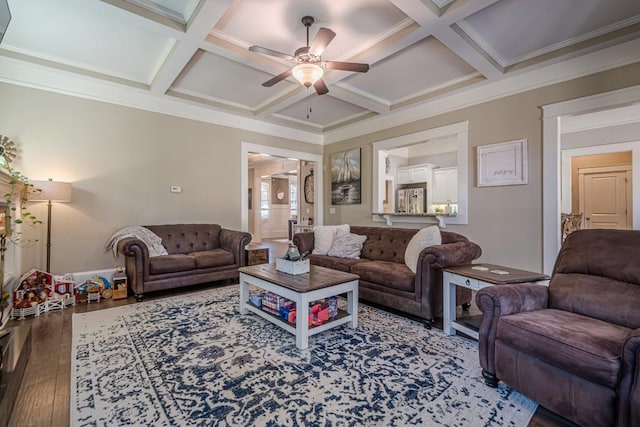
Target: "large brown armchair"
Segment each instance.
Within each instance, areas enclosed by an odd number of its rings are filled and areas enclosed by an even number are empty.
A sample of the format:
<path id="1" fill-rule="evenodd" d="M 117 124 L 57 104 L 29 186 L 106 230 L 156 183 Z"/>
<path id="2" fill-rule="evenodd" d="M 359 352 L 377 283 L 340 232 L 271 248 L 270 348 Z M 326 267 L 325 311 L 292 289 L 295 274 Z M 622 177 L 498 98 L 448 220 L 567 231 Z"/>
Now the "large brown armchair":
<path id="1" fill-rule="evenodd" d="M 476 301 L 483 314 L 479 340 L 480 361 L 487 383 L 494 386 L 500 380 L 558 414 L 580 425 L 599 426 L 640 426 L 640 231 L 614 230 L 579 230 L 568 236 L 558 255 L 549 287 L 526 284 L 496 286 L 482 289 L 477 294 Z"/>

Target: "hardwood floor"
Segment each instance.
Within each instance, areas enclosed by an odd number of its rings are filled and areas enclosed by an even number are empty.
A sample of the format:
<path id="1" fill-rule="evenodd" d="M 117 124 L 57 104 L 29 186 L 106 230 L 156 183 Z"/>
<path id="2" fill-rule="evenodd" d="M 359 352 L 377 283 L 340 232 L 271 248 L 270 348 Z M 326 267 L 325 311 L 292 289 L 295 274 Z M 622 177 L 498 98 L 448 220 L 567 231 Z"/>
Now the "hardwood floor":
<path id="1" fill-rule="evenodd" d="M 31 316 L 24 320 L 12 320 L 9 325 L 30 324 L 32 328 L 32 351 L 10 420 L 8 425 L 12 427 L 41 427 L 48 426 L 55 427 L 68 426 L 70 418 L 69 409 L 72 326 L 72 314 L 87 312 L 136 303 L 135 298 L 131 296 L 124 300 L 103 300 L 98 303 L 84 303 L 68 307 L 63 310 L 46 313 L 38 317 Z M 572 426 L 569 422 L 540 407 L 528 425 L 532 427 Z M 193 292 L 211 287 L 211 283 L 185 289 L 154 293 L 144 297 L 146 301 L 168 296 Z M 282 255 L 286 249 L 287 244 L 279 242 L 263 242 L 271 246 L 270 260 L 274 263 L 275 257 Z M 472 307 L 470 314 L 477 314 L 477 308 Z"/>

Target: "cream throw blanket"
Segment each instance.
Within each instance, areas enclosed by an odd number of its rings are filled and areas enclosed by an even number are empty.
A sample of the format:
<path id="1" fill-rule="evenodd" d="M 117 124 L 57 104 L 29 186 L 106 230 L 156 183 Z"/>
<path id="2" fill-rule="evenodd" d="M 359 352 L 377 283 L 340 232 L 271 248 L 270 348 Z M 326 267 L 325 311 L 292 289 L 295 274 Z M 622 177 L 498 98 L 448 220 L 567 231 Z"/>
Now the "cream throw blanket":
<path id="1" fill-rule="evenodd" d="M 129 237 L 134 237 L 143 241 L 146 245 L 149 251 L 149 256 L 152 257 L 156 256 L 167 255 L 168 253 L 162 244 L 162 239 L 147 228 L 140 226 L 128 226 L 117 231 L 113 234 L 105 246 L 106 251 L 112 250 L 114 257 L 118 258 L 117 250 L 118 242 L 123 239 Z"/>

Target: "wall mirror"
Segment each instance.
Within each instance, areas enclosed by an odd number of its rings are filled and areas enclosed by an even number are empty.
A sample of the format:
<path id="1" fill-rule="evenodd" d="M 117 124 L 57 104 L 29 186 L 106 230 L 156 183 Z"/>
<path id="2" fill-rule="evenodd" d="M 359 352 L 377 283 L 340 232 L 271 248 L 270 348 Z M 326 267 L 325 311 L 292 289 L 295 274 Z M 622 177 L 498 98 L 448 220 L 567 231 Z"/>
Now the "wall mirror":
<path id="1" fill-rule="evenodd" d="M 456 216 L 445 217 L 445 224 L 468 224 L 468 122 L 459 123 L 373 143 L 373 196 L 372 213 L 383 213 L 391 217 L 400 213 L 398 209 L 403 210 L 404 204 L 398 204 L 398 198 L 406 197 L 402 190 L 406 188 L 421 188 L 425 195 L 424 213 L 439 215 L 452 211 Z M 401 222 L 417 223 L 436 222 L 432 217 L 413 217 L 401 216 Z M 373 221 L 384 221 L 380 215 L 373 215 Z M 421 207 L 415 212 L 423 213 Z"/>

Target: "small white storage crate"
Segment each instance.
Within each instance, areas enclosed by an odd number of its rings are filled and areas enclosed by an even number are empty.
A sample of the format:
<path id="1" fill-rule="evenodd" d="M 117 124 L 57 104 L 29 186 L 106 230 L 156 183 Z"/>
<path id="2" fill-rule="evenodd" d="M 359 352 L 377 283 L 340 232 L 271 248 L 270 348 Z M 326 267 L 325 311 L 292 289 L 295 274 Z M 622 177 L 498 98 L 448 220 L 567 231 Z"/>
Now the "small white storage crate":
<path id="1" fill-rule="evenodd" d="M 295 275 L 307 273 L 310 271 L 310 264 L 308 259 L 297 261 L 292 261 L 280 258 L 276 258 L 276 269 L 279 271 L 290 274 Z"/>

